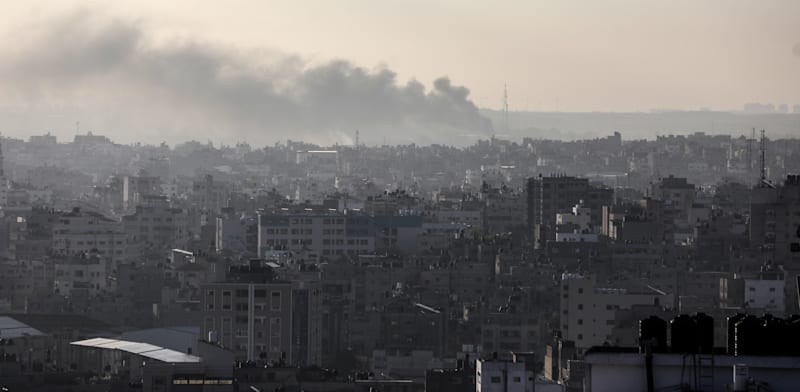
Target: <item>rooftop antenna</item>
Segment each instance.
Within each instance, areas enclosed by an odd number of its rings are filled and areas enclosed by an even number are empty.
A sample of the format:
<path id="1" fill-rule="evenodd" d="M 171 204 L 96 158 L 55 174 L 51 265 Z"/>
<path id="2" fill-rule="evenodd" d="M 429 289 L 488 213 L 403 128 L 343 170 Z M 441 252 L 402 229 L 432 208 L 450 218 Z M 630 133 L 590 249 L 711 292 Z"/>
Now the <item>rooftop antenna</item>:
<path id="1" fill-rule="evenodd" d="M 355 146 L 358 150 L 360 144 L 359 141 L 359 130 L 356 130 L 355 141 Z"/>
<path id="2" fill-rule="evenodd" d="M 79 133 L 79 121 L 76 121 L 75 126 L 76 131 L 76 135 L 80 134 Z"/>

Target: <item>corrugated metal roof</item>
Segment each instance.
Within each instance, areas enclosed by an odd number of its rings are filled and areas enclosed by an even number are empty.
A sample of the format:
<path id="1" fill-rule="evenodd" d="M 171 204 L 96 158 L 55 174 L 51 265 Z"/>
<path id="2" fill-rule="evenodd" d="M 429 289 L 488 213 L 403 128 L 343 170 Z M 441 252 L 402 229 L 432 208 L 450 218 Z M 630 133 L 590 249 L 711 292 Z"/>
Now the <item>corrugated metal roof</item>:
<path id="1" fill-rule="evenodd" d="M 12 339 L 27 336 L 44 336 L 44 333 L 36 329 L 13 318 L 5 316 L 0 316 L 0 339 Z"/>
<path id="2" fill-rule="evenodd" d="M 81 341 L 72 342 L 71 345 L 102 349 L 106 349 L 119 350 L 168 363 L 197 363 L 201 362 L 201 358 L 199 357 L 149 344 L 122 340 L 101 338 L 94 338 Z"/>

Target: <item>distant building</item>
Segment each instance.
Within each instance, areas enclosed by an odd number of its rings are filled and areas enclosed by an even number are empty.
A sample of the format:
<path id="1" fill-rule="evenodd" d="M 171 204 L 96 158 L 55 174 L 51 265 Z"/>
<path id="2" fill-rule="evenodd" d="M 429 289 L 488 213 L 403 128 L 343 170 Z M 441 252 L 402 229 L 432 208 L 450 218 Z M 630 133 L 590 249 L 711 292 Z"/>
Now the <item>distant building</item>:
<path id="1" fill-rule="evenodd" d="M 534 384 L 533 373 L 527 370 L 524 362 L 516 362 L 505 360 L 495 359 L 480 359 L 476 361 L 475 380 L 475 392 L 531 392 Z"/>
<path id="2" fill-rule="evenodd" d="M 581 203 L 590 210 L 590 222 L 599 227 L 602 221 L 602 207 L 613 205 L 614 189 L 593 187 L 588 179 L 566 176 L 553 176 L 551 177 L 535 177 L 527 179 L 526 190 L 526 199 L 527 221 L 528 226 L 533 232 L 537 245 L 541 247 L 544 241 L 555 239 L 556 214 L 570 211 L 576 205 Z"/>
<path id="3" fill-rule="evenodd" d="M 203 284 L 202 291 L 203 337 L 233 351 L 240 360 L 284 361 L 284 363 L 303 366 L 320 365 L 322 356 L 321 347 L 321 308 L 322 290 L 320 284 L 311 282 L 286 282 L 245 278 L 242 282 L 229 278 L 227 282 Z M 260 267 L 252 266 L 249 270 L 248 274 L 259 274 Z"/>
<path id="4" fill-rule="evenodd" d="M 165 196 L 143 196 L 141 203 L 137 205 L 134 213 L 123 217 L 122 221 L 128 242 L 129 257 L 134 259 L 150 251 L 166 251 L 173 248 L 188 248 L 190 238 L 188 216 L 183 209 L 171 207 L 169 202 Z"/>
<path id="5" fill-rule="evenodd" d="M 86 135 L 76 134 L 73 141 L 73 144 L 87 146 L 105 144 L 111 144 L 112 142 L 108 137 L 100 135 L 94 135 L 90 130 Z"/>
<path id="6" fill-rule="evenodd" d="M 280 250 L 305 251 L 317 257 L 333 258 L 345 255 L 354 256 L 360 254 L 372 253 L 375 249 L 375 235 L 372 218 L 366 215 L 351 212 L 346 214 L 320 207 L 311 207 L 305 208 L 301 206 L 296 208 L 274 209 L 259 212 L 258 241 L 258 251 L 260 256 L 269 250 Z"/>
<path id="7" fill-rule="evenodd" d="M 87 293 L 91 297 L 96 296 L 103 292 L 111 291 L 106 263 L 101 261 L 96 255 L 84 255 L 80 256 L 74 256 L 56 260 L 54 268 L 55 272 L 54 289 L 56 293 L 69 298 L 74 292 L 83 291 Z"/>
<path id="8" fill-rule="evenodd" d="M 786 298 L 791 297 L 794 293 L 786 293 L 785 273 L 781 271 L 765 271 L 751 274 L 738 274 L 731 278 L 722 278 L 720 286 L 720 301 L 722 307 L 740 308 L 750 311 L 771 313 L 777 316 L 783 316 L 786 311 Z"/>
<path id="9" fill-rule="evenodd" d="M 766 184 L 752 189 L 750 213 L 750 229 L 749 236 L 751 245 L 758 250 L 762 263 L 775 267 L 782 266 L 786 272 L 787 292 L 791 294 L 787 296 L 787 312 L 798 312 L 797 278 L 800 274 L 800 175 L 788 175 L 783 185 L 771 186 Z"/>
<path id="10" fill-rule="evenodd" d="M 103 261 L 108 261 L 115 265 L 123 261 L 126 256 L 126 235 L 123 231 L 120 222 L 113 220 L 95 212 L 82 210 L 75 207 L 71 212 L 61 213 L 53 227 L 52 248 L 53 253 L 57 255 L 68 256 L 93 254 Z"/>
<path id="11" fill-rule="evenodd" d="M 628 309 L 635 305 L 653 305 L 670 306 L 673 302 L 673 295 L 664 293 L 652 288 L 643 287 L 637 290 L 632 290 L 621 288 L 606 288 L 598 287 L 594 276 L 585 276 L 569 274 L 564 274 L 561 281 L 560 318 L 560 324 L 564 339 L 574 341 L 577 348 L 581 351 L 593 346 L 601 346 L 612 339 L 612 330 L 615 323 L 615 312 L 619 309 Z"/>

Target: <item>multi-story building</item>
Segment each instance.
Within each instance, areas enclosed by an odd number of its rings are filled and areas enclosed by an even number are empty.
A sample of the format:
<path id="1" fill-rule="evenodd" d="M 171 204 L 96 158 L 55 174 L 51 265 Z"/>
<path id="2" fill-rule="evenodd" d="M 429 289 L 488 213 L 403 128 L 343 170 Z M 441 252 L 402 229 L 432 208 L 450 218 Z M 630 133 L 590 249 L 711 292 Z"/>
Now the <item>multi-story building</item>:
<path id="1" fill-rule="evenodd" d="M 614 189 L 593 187 L 588 179 L 565 176 L 554 176 L 552 177 L 534 177 L 527 180 L 526 191 L 527 222 L 529 229 L 533 230 L 537 245 L 541 246 L 543 241 L 555 239 L 556 214 L 562 212 L 569 212 L 576 204 L 581 204 L 590 209 L 590 221 L 597 227 L 601 227 L 603 206 L 613 205 Z"/>
<path id="2" fill-rule="evenodd" d="M 96 255 L 85 255 L 83 256 L 74 256 L 56 260 L 54 267 L 55 271 L 54 286 L 55 292 L 65 297 L 71 297 L 76 291 L 85 291 L 91 298 L 105 292 L 112 290 L 107 272 L 106 263 L 102 262 Z"/>
<path id="3" fill-rule="evenodd" d="M 720 279 L 720 302 L 723 307 L 745 309 L 757 312 L 761 311 L 781 317 L 786 311 L 786 298 L 796 294 L 786 292 L 785 271 L 765 271 L 751 274 L 736 274 L 732 278 L 726 277 Z"/>
<path id="4" fill-rule="evenodd" d="M 656 199 L 663 201 L 664 205 L 664 209 L 675 221 L 688 222 L 690 213 L 696 197 L 696 191 L 694 185 L 688 182 L 686 178 L 677 178 L 671 176 L 663 179 L 651 185 L 651 196 Z"/>
<path id="5" fill-rule="evenodd" d="M 352 211 L 346 213 L 325 209 L 319 206 L 307 207 L 299 206 L 292 208 L 282 208 L 259 211 L 258 242 L 258 250 L 259 256 L 270 250 L 277 249 L 308 252 L 310 256 L 330 258 L 346 255 L 354 256 L 373 252 L 375 248 L 375 233 L 372 217 Z"/>
<path id="6" fill-rule="evenodd" d="M 445 355 L 444 348 L 447 331 L 445 320 L 445 314 L 440 310 L 418 303 L 413 302 L 405 298 L 398 298 L 387 303 L 381 311 L 381 335 L 378 347 L 389 351 L 396 350 L 407 352 L 414 350 L 431 351 L 436 358 Z"/>
<path id="7" fill-rule="evenodd" d="M 584 350 L 594 346 L 601 346 L 611 339 L 612 330 L 615 323 L 615 312 L 620 309 L 628 309 L 634 305 L 656 305 L 669 307 L 673 302 L 673 295 L 648 287 L 643 287 L 638 289 L 610 288 L 597 287 L 595 276 L 585 276 L 573 274 L 563 274 L 561 283 L 560 316 L 561 330 L 565 339 L 573 341 L 578 349 Z"/>
<path id="8" fill-rule="evenodd" d="M 122 221 L 125 233 L 127 237 L 130 258 L 135 258 L 147 251 L 164 251 L 174 248 L 187 249 L 191 235 L 188 225 L 189 218 L 185 211 L 179 208 L 173 208 L 165 196 L 151 196 L 142 196 L 142 203 L 136 206 L 135 213 L 124 216 Z"/>
<path id="9" fill-rule="evenodd" d="M 476 361 L 475 378 L 475 391 L 480 392 L 528 392 L 534 382 L 533 377 L 533 373 L 527 370 L 524 362 L 516 362 L 494 359 L 480 359 Z"/>
<path id="10" fill-rule="evenodd" d="M 321 327 L 322 289 L 318 282 L 297 282 L 275 281 L 270 278 L 271 273 L 256 264 L 247 267 L 232 268 L 233 275 L 245 276 L 241 279 L 231 276 L 224 282 L 203 284 L 201 293 L 203 321 L 202 328 L 204 337 L 233 351 L 239 360 L 269 360 L 304 366 L 321 365 L 322 357 Z"/>
<path id="11" fill-rule="evenodd" d="M 797 292 L 797 278 L 800 273 L 800 175 L 788 175 L 783 185 L 771 186 L 765 184 L 752 190 L 750 213 L 750 230 L 749 234 L 751 246 L 759 250 L 762 261 L 774 266 L 782 265 L 786 273 L 787 291 L 793 293 Z M 795 312 L 799 309 L 797 295 L 790 295 L 787 302 L 788 312 Z"/>
<path id="12" fill-rule="evenodd" d="M 532 351 L 536 350 L 538 341 L 540 337 L 540 324 L 538 319 L 534 313 L 504 311 L 506 312 L 494 312 L 486 314 L 481 325 L 481 343 L 483 352 L 491 352 L 495 351 L 504 352 L 517 352 Z"/>
<path id="13" fill-rule="evenodd" d="M 590 216 L 591 210 L 579 204 L 573 207 L 571 213 L 556 213 L 556 225 L 555 242 L 595 242 L 599 240 L 600 227 L 592 225 Z"/>
<path id="14" fill-rule="evenodd" d="M 122 198 L 123 208 L 126 209 L 130 208 L 138 204 L 142 201 L 142 196 L 147 195 L 156 195 L 160 194 L 159 178 L 152 176 L 124 176 L 122 182 Z"/>
<path id="15" fill-rule="evenodd" d="M 525 199 L 523 194 L 510 188 L 503 186 L 499 188 L 491 188 L 486 186 L 482 189 L 481 198 L 484 203 L 481 219 L 483 225 L 482 229 L 489 233 L 496 233 L 512 231 L 514 229 L 525 226 L 525 215 L 521 213 L 525 208 Z"/>
<path id="16" fill-rule="evenodd" d="M 251 228 L 256 222 L 256 217 L 250 215 L 237 213 L 231 208 L 223 208 L 221 214 L 216 218 L 215 233 L 215 247 L 217 253 L 226 252 L 230 252 L 233 254 L 241 254 L 252 250 L 250 247 L 249 233 Z"/>
<path id="17" fill-rule="evenodd" d="M 208 174 L 199 179 L 194 180 L 192 184 L 192 191 L 190 197 L 190 201 L 197 207 L 207 211 L 216 212 L 220 210 L 225 204 L 227 194 L 231 191 L 231 185 L 223 182 L 215 181 L 214 177 Z"/>
<path id="18" fill-rule="evenodd" d="M 79 208 L 75 208 L 70 212 L 61 214 L 53 225 L 52 244 L 52 250 L 55 255 L 70 256 L 93 253 L 103 261 L 116 265 L 126 258 L 126 235 L 123 231 L 120 223 L 95 212 L 83 211 Z"/>
<path id="19" fill-rule="evenodd" d="M 339 170 L 339 156 L 338 151 L 332 150 L 308 150 L 306 151 L 297 151 L 296 156 L 295 163 L 304 167 L 308 170 L 306 175 L 310 178 L 318 180 L 333 180 Z"/>
<path id="20" fill-rule="evenodd" d="M 0 296 L 7 307 L 6 311 L 25 312 L 27 308 L 28 302 L 39 296 L 43 296 L 52 292 L 53 282 L 53 268 L 52 264 L 37 260 L 7 260 L 0 263 Z"/>

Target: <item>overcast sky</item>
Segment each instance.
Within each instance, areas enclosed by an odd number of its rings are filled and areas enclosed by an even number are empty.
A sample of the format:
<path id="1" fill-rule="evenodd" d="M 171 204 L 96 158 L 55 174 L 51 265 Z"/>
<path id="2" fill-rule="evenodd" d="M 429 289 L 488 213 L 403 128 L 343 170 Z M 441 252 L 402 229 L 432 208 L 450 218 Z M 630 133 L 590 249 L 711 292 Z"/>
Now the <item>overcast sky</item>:
<path id="1" fill-rule="evenodd" d="M 390 128 L 399 123 L 412 130 L 429 123 L 476 132 L 490 132 L 474 111 L 475 107 L 500 108 L 504 84 L 508 84 L 511 110 L 608 111 L 645 111 L 653 109 L 696 109 L 739 110 L 747 102 L 800 104 L 800 0 L 744 1 L 624 1 L 620 0 L 574 1 L 367 0 L 271 1 L 118 1 L 110 2 L 3 2 L 0 6 L 0 116 L 0 126 L 9 134 L 41 127 L 61 128 L 81 115 L 84 123 L 129 130 L 133 126 L 149 128 L 150 135 L 171 139 L 195 129 L 228 133 L 245 138 L 264 126 L 339 141 L 358 127 Z"/>

